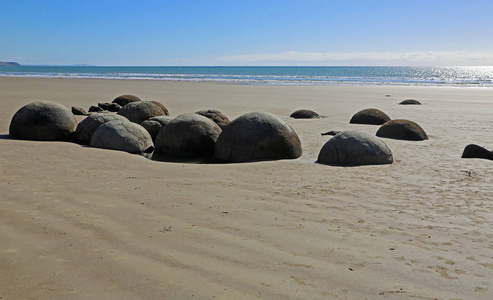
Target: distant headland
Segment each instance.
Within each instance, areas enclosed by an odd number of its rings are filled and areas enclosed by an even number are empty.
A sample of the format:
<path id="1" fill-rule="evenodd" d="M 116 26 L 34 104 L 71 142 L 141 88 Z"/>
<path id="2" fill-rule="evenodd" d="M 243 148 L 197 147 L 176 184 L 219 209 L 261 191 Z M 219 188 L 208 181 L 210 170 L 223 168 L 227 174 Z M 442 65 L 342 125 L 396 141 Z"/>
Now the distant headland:
<path id="1" fill-rule="evenodd" d="M 0 61 L 0 66 L 22 66 L 17 62 L 4 62 Z"/>

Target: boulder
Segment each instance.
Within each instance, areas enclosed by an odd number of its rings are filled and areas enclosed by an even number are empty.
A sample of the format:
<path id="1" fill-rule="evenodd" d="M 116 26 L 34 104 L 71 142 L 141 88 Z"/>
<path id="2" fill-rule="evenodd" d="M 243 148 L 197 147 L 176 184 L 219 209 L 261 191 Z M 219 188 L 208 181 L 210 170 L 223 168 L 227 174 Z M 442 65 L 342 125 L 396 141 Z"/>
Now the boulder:
<path id="1" fill-rule="evenodd" d="M 123 107 L 124 106 L 129 103 L 133 102 L 137 102 L 142 101 L 141 99 L 134 95 L 122 95 L 120 96 L 119 96 L 112 101 L 112 103 L 116 103 Z"/>
<path id="2" fill-rule="evenodd" d="M 163 126 L 160 122 L 153 120 L 147 120 L 143 122 L 140 125 L 146 129 L 150 135 L 153 141 L 154 143 L 159 132 Z"/>
<path id="3" fill-rule="evenodd" d="M 127 120 L 114 120 L 105 123 L 98 127 L 92 136 L 90 144 L 93 147 L 116 150 L 124 151 L 135 154 L 151 153 L 154 149 L 152 139 L 148 132 L 141 126 L 139 124 L 133 123 Z"/>
<path id="4" fill-rule="evenodd" d="M 74 115 L 88 115 L 88 112 L 83 109 L 83 108 L 72 106 L 71 110 Z"/>
<path id="5" fill-rule="evenodd" d="M 91 112 L 103 112 L 104 110 L 104 109 L 98 106 L 91 106 L 88 111 Z"/>
<path id="6" fill-rule="evenodd" d="M 421 105 L 421 104 L 418 100 L 412 99 L 407 99 L 399 103 L 401 105 Z"/>
<path id="7" fill-rule="evenodd" d="M 42 101 L 37 101 L 26 105 L 19 109 L 14 115 L 11 121 L 9 129 L 9 135 L 14 138 L 32 140 L 64 140 L 75 131 L 77 124 L 75 117 L 65 106 L 57 103 Z"/>
<path id="8" fill-rule="evenodd" d="M 371 108 L 367 109 L 364 109 L 358 112 L 351 118 L 350 123 L 357 124 L 381 125 L 390 120 L 391 120 L 389 116 L 382 111 L 377 109 Z"/>
<path id="9" fill-rule="evenodd" d="M 152 117 L 147 120 L 151 121 L 155 121 L 159 122 L 162 126 L 163 127 L 167 125 L 172 119 L 174 119 L 173 117 L 165 115 L 161 116 L 158 116 Z"/>
<path id="10" fill-rule="evenodd" d="M 76 140 L 80 143 L 85 144 L 89 144 L 91 140 L 93 134 L 98 128 L 98 127 L 107 122 L 116 120 L 129 121 L 125 117 L 114 114 L 104 113 L 95 113 L 90 115 L 80 122 L 77 126 L 75 133 Z"/>
<path id="11" fill-rule="evenodd" d="M 152 117 L 157 116 L 165 115 L 164 111 L 160 107 L 150 102 L 139 101 L 141 102 L 132 102 L 124 106 L 119 110 L 117 114 L 125 117 L 132 122 L 139 124 L 148 119 Z"/>
<path id="12" fill-rule="evenodd" d="M 140 124 L 142 126 L 148 131 L 152 138 L 155 143 L 155 141 L 157 136 L 162 127 L 166 126 L 173 118 L 174 117 L 168 116 L 157 116 L 149 119 L 145 121 Z"/>
<path id="13" fill-rule="evenodd" d="M 157 101 L 151 100 L 145 102 L 149 102 L 152 103 L 156 105 L 163 110 L 164 114 L 164 115 L 169 116 L 169 112 L 167 108 L 161 103 Z"/>
<path id="14" fill-rule="evenodd" d="M 416 123 L 412 121 L 400 119 L 395 119 L 397 120 L 392 120 L 385 123 L 380 127 L 376 134 L 379 137 L 396 139 L 403 140 L 411 140 L 415 141 L 426 140 L 428 139 L 426 132 Z"/>
<path id="15" fill-rule="evenodd" d="M 311 110 L 303 109 L 302 109 L 294 112 L 289 116 L 296 119 L 305 119 L 320 118 L 319 114 Z"/>
<path id="16" fill-rule="evenodd" d="M 102 108 L 104 110 L 112 112 L 118 112 L 121 108 L 121 106 L 119 104 L 115 103 L 98 103 L 98 106 Z"/>
<path id="17" fill-rule="evenodd" d="M 200 110 L 195 113 L 206 117 L 212 120 L 213 121 L 222 129 L 227 126 L 230 122 L 230 120 L 223 114 L 220 111 L 216 110 Z"/>
<path id="18" fill-rule="evenodd" d="M 186 113 L 175 118 L 160 130 L 156 138 L 156 147 L 155 154 L 162 154 L 173 157 L 187 158 L 191 158 L 212 156 L 214 152 L 214 146 L 218 137 L 221 132 L 221 128 L 215 123 L 206 117 L 192 113 Z"/>
<path id="19" fill-rule="evenodd" d="M 472 144 L 468 144 L 465 148 L 462 155 L 462 158 L 479 158 L 484 159 L 493 160 L 493 152 L 486 149 L 478 145 Z"/>
<path id="20" fill-rule="evenodd" d="M 243 115 L 232 121 L 222 132 L 217 141 L 215 149 L 215 158 L 220 161 L 225 162 L 243 162 L 265 160 L 292 159 L 300 157 L 302 153 L 301 143 L 297 134 L 291 127 L 278 117 L 269 113 L 263 112 L 252 112 Z"/>
<path id="21" fill-rule="evenodd" d="M 391 151 L 385 143 L 377 137 L 364 133 L 356 131 L 345 131 L 336 135 L 324 144 L 318 156 L 318 163 L 333 165 L 367 165 L 390 164 L 393 162 L 393 156 Z"/>

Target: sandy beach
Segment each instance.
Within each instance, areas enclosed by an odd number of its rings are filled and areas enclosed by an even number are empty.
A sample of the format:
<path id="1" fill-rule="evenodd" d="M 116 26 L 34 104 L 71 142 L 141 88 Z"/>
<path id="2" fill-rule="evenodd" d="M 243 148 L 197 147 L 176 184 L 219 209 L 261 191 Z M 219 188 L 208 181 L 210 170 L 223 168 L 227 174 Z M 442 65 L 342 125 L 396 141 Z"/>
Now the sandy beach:
<path id="1" fill-rule="evenodd" d="M 0 299 L 457 299 L 493 299 L 493 161 L 460 158 L 465 145 L 477 144 L 493 150 L 493 88 L 366 86 L 274 86 L 154 81 L 20 78 L 0 77 Z M 19 108 L 38 99 L 87 108 L 100 102 L 110 102 L 121 94 L 134 94 L 142 99 L 161 101 L 174 116 L 203 109 L 218 109 L 232 120 L 246 112 L 263 111 L 275 114 L 292 126 L 302 140 L 303 154 L 299 159 L 237 164 L 190 164 L 157 162 L 123 152 L 99 149 L 66 142 L 39 142 L 8 139 L 9 121 Z M 428 134 L 429 140 L 417 142 L 383 139 L 393 152 L 395 163 L 388 165 L 349 167 L 334 167 L 315 163 L 320 149 L 330 137 L 320 134 L 332 130 L 358 130 L 374 135 L 380 126 L 348 124 L 352 115 L 363 108 L 378 108 L 394 119 L 407 119 L 417 122 Z M 312 109 L 326 118 L 310 120 L 294 120 L 288 116 L 297 109 Z M 422 106 L 404 106 L 397 103 L 410 97 L 421 101 Z"/>

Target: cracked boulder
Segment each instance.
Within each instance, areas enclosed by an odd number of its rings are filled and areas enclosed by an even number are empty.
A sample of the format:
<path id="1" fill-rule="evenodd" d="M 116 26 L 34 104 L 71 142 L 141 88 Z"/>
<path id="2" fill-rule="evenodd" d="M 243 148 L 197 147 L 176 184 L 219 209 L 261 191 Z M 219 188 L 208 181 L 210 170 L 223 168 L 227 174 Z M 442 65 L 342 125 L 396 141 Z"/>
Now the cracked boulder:
<path id="1" fill-rule="evenodd" d="M 370 109 L 364 109 L 358 112 L 351 118 L 350 123 L 355 124 L 381 125 L 390 120 L 391 120 L 389 116 L 387 114 L 380 110 L 372 108 L 368 108 Z"/>
<path id="2" fill-rule="evenodd" d="M 222 129 L 228 125 L 229 125 L 230 121 L 226 116 L 219 111 L 218 110 L 214 110 L 210 109 L 212 110 L 200 110 L 195 113 L 206 117 L 212 120 L 213 121 Z"/>
<path id="3" fill-rule="evenodd" d="M 119 110 L 117 114 L 125 117 L 132 122 L 139 124 L 148 119 L 152 117 L 165 115 L 165 112 L 157 105 L 153 103 L 149 102 L 139 101 L 141 102 L 132 102 L 124 106 Z"/>
<path id="4" fill-rule="evenodd" d="M 391 164 L 393 161 L 393 156 L 391 151 L 385 143 L 380 139 L 371 135 L 357 131 L 345 131 L 340 133 L 339 133 L 325 143 L 318 156 L 318 163 L 332 165 L 368 165 Z"/>
<path id="5" fill-rule="evenodd" d="M 116 103 L 122 107 L 129 103 L 133 102 L 137 102 L 142 101 L 140 98 L 134 95 L 123 95 L 119 96 L 112 101 L 112 103 Z"/>
<path id="6" fill-rule="evenodd" d="M 79 123 L 75 131 L 75 136 L 78 143 L 85 144 L 89 144 L 91 140 L 93 133 L 103 124 L 107 122 L 116 120 L 129 121 L 125 117 L 118 115 L 114 114 L 102 113 L 95 113 L 88 116 Z"/>
<path id="7" fill-rule="evenodd" d="M 38 140 L 42 141 L 55 140 L 64 140 L 75 131 L 77 124 L 75 117 L 65 106 L 57 103 L 42 101 L 37 101 L 26 105 L 19 109 L 14 115 L 11 121 L 9 129 L 9 135 L 14 138 L 30 140 Z"/>
<path id="8" fill-rule="evenodd" d="M 427 140 L 428 136 L 421 126 L 414 122 L 409 120 L 399 119 L 395 119 L 397 120 L 392 120 L 385 123 L 380 127 L 376 134 L 376 136 L 385 138 L 389 138 L 403 140 L 411 140 L 416 141 Z"/>
<path id="9" fill-rule="evenodd" d="M 220 161 L 225 162 L 236 162 L 234 163 L 264 160 L 293 159 L 300 157 L 302 153 L 301 143 L 297 134 L 290 126 L 278 117 L 269 113 L 263 112 L 252 112 L 243 115 L 232 121 L 222 132 L 217 141 L 215 149 L 215 158 Z"/>
<path id="10" fill-rule="evenodd" d="M 149 102 L 152 103 L 156 105 L 162 109 L 164 113 L 164 115 L 169 116 L 169 112 L 167 108 L 160 102 L 153 100 L 150 100 L 145 102 Z"/>
<path id="11" fill-rule="evenodd" d="M 173 157 L 184 158 L 188 158 L 209 157 L 213 155 L 216 141 L 221 132 L 221 128 L 211 120 L 203 116 L 193 113 L 185 113 L 173 119 L 165 126 L 160 130 L 156 138 L 156 146 L 155 155 L 161 154 Z"/>
<path id="12" fill-rule="evenodd" d="M 162 127 L 166 126 L 173 118 L 174 117 L 168 116 L 157 116 L 149 119 L 145 121 L 140 124 L 142 126 L 148 131 L 152 138 L 155 143 L 158 134 Z"/>
<path id="13" fill-rule="evenodd" d="M 90 144 L 93 147 L 116 150 L 124 151 L 135 154 L 151 153 L 154 149 L 152 139 L 148 132 L 141 126 L 139 124 L 133 123 L 127 120 L 113 120 L 115 121 L 110 121 L 103 124 L 96 130 L 92 136 Z"/>

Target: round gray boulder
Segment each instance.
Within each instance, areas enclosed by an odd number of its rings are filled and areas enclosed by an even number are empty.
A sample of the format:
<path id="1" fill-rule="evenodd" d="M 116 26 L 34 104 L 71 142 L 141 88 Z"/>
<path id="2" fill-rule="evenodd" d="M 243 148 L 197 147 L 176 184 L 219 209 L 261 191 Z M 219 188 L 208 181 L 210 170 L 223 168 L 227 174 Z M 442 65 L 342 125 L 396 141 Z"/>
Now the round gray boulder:
<path id="1" fill-rule="evenodd" d="M 381 125 L 390 120 L 391 120 L 389 116 L 382 111 L 377 109 L 371 108 L 367 109 L 364 109 L 358 112 L 351 118 L 350 123 L 355 124 L 364 124 L 377 125 Z"/>
<path id="2" fill-rule="evenodd" d="M 26 105 L 19 109 L 14 115 L 11 121 L 9 129 L 9 135 L 14 138 L 32 140 L 64 140 L 75 131 L 77 124 L 75 117 L 65 106 L 57 103 L 42 101 L 37 101 Z"/>
<path id="3" fill-rule="evenodd" d="M 112 103 L 116 103 L 123 107 L 124 106 L 129 103 L 133 102 L 137 102 L 142 101 L 140 98 L 134 95 L 122 95 L 120 96 L 119 96 L 112 101 Z"/>
<path id="4" fill-rule="evenodd" d="M 148 131 L 152 138 L 155 143 L 155 141 L 157 136 L 161 128 L 167 125 L 173 118 L 174 117 L 168 116 L 156 116 L 158 117 L 153 117 L 139 124 L 143 127 Z"/>
<path id="5" fill-rule="evenodd" d="M 300 157 L 302 153 L 301 143 L 297 134 L 288 124 L 276 116 L 265 112 L 252 112 L 243 115 L 232 121 L 222 132 L 217 141 L 215 149 L 215 158 L 220 161 L 225 162 L 243 162 L 263 160 L 294 159 Z"/>
<path id="6" fill-rule="evenodd" d="M 153 100 L 150 100 L 145 102 L 149 102 L 152 103 L 156 105 L 162 109 L 164 113 L 164 115 L 169 116 L 169 112 L 167 108 L 160 102 Z"/>
<path id="7" fill-rule="evenodd" d="M 415 141 L 426 140 L 428 139 L 426 132 L 416 123 L 412 121 L 400 119 L 395 119 L 397 120 L 392 120 L 385 123 L 380 127 L 376 134 L 379 137 L 396 139 L 403 140 L 411 140 Z"/>
<path id="8" fill-rule="evenodd" d="M 406 99 L 399 103 L 401 105 L 421 105 L 421 104 L 418 100 L 412 99 Z"/>
<path id="9" fill-rule="evenodd" d="M 290 116 L 291 117 L 297 119 L 307 119 L 320 118 L 319 114 L 311 110 L 303 109 L 293 112 Z"/>
<path id="10" fill-rule="evenodd" d="M 222 129 L 227 126 L 230 122 L 230 120 L 223 114 L 220 111 L 216 110 L 200 110 L 195 113 L 206 117 L 212 120 L 213 121 Z"/>
<path id="11" fill-rule="evenodd" d="M 175 118 L 160 130 L 156 138 L 156 154 L 162 154 L 173 157 L 186 158 L 191 158 L 212 156 L 214 152 L 214 146 L 218 137 L 221 132 L 221 128 L 215 123 L 206 117 L 193 113 L 186 113 Z"/>
<path id="12" fill-rule="evenodd" d="M 88 116 L 80 122 L 77 126 L 75 133 L 76 140 L 80 143 L 85 144 L 89 144 L 91 140 L 93 133 L 103 124 L 110 121 L 118 120 L 125 121 L 129 121 L 124 117 L 119 115 L 106 113 L 95 113 Z"/>
<path id="13" fill-rule="evenodd" d="M 110 121 L 103 124 L 96 130 L 92 136 L 90 144 L 93 147 L 116 150 L 124 151 L 135 154 L 151 153 L 154 149 L 152 139 L 148 132 L 141 126 L 139 124 L 133 123 L 127 120 L 113 120 L 115 121 Z"/>
<path id="14" fill-rule="evenodd" d="M 167 125 L 174 117 L 169 116 L 165 115 L 161 116 L 158 116 L 149 118 L 148 120 L 151 121 L 155 121 L 159 122 L 162 126 L 163 127 Z"/>
<path id="15" fill-rule="evenodd" d="M 153 103 L 149 102 L 139 101 L 141 102 L 131 102 L 124 106 L 119 110 L 117 114 L 125 117 L 132 122 L 139 124 L 148 119 L 155 116 L 161 116 L 166 114 L 160 107 Z"/>
<path id="16" fill-rule="evenodd" d="M 377 137 L 357 131 L 345 131 L 336 135 L 324 144 L 318 156 L 318 163 L 333 165 L 367 165 L 390 164 L 393 162 L 393 156 L 391 151 L 385 143 Z"/>

